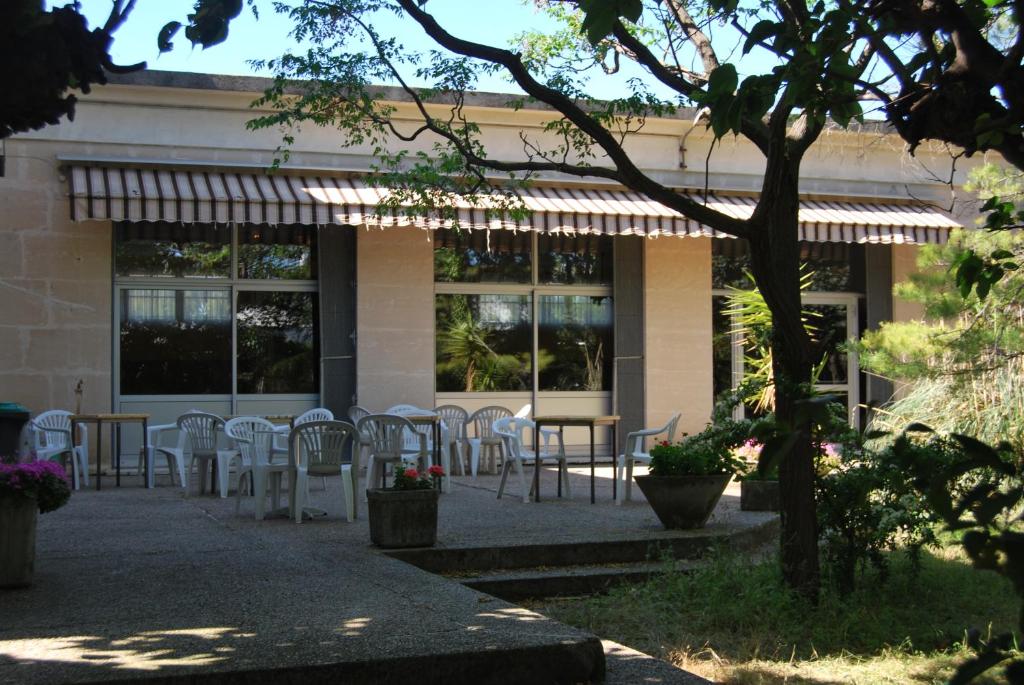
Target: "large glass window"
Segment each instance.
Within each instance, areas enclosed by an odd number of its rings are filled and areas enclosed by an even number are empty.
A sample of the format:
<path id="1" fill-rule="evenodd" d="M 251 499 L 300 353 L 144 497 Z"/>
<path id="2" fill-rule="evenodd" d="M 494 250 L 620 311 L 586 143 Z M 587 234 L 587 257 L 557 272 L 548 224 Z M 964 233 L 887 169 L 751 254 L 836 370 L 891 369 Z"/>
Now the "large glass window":
<path id="1" fill-rule="evenodd" d="M 613 349 L 613 321 L 611 296 L 541 295 L 539 299 L 538 334 L 538 369 L 540 390 L 576 391 L 611 391 Z"/>
<path id="2" fill-rule="evenodd" d="M 237 355 L 238 376 L 237 391 L 244 394 L 289 393 L 317 393 L 318 352 L 316 348 L 317 312 L 315 293 L 299 292 L 243 291 L 238 294 L 237 319 L 238 350 Z"/>
<path id="3" fill-rule="evenodd" d="M 118 223 L 115 230 L 115 274 L 120 277 L 193 278 L 226 278 L 230 276 L 230 226 L 219 224 L 186 224 L 162 222 Z"/>
<path id="4" fill-rule="evenodd" d="M 608 236 L 556 236 L 504 230 L 484 231 L 439 230 L 434 233 L 436 385 L 437 392 L 470 392 L 533 391 L 535 374 L 539 391 L 601 392 L 611 390 L 613 361 L 612 238 Z"/>
<path id="5" fill-rule="evenodd" d="M 186 290 L 139 288 L 120 289 L 120 386 L 122 395 L 175 394 L 226 394 L 231 392 L 231 326 L 228 290 Z"/>
<path id="6" fill-rule="evenodd" d="M 531 356 L 532 345 L 531 310 L 530 297 L 523 295 L 483 294 L 478 295 L 442 294 L 436 296 L 436 348 L 437 392 L 517 391 L 530 389 L 532 375 Z"/>
<path id="7" fill-rule="evenodd" d="M 530 284 L 532 271 L 531 256 L 531 235 L 527 232 L 440 229 L 436 231 L 434 237 L 435 244 L 434 257 L 435 281 L 441 283 L 507 283 Z"/>
<path id="8" fill-rule="evenodd" d="M 115 228 L 115 270 L 119 315 L 119 386 L 121 395 L 307 394 L 319 392 L 319 374 L 316 241 L 316 227 L 275 227 L 256 225 L 171 224 L 163 223 L 120 223 Z"/>

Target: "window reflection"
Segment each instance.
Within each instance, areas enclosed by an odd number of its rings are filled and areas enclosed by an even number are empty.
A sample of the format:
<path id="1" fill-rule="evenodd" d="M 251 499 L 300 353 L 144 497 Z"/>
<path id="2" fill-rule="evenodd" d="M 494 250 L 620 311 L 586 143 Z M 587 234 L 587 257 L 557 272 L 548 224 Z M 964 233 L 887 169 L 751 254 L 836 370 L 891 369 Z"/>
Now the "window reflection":
<path id="1" fill-rule="evenodd" d="M 578 235 L 562 235 L 540 234 L 538 238 L 538 256 L 539 282 L 551 284 L 603 284 L 610 285 L 612 281 L 612 236 Z"/>
<path id="2" fill-rule="evenodd" d="M 226 225 L 168 223 L 164 222 L 146 222 L 142 223 L 117 223 L 115 230 L 115 271 L 118 276 L 226 278 L 230 276 L 230 228 Z"/>
<path id="3" fill-rule="evenodd" d="M 470 230 L 441 229 L 434 232 L 434 259 L 435 281 L 448 283 L 465 282 L 500 283 L 527 283 L 531 282 L 530 236 L 527 232 Z"/>
<path id="4" fill-rule="evenodd" d="M 312 280 L 317 277 L 316 264 L 315 231 L 314 227 L 298 226 L 284 226 L 249 225 L 238 228 L 238 264 L 239 278 L 256 279 Z"/>
<path id="5" fill-rule="evenodd" d="M 800 261 L 807 264 L 812 273 L 812 280 L 809 290 L 819 292 L 864 292 L 864 249 L 862 245 L 842 243 L 808 242 L 800 241 Z M 747 274 L 750 270 L 749 247 L 747 241 L 736 239 L 712 239 L 712 287 L 718 289 L 730 287 L 741 288 L 751 287 Z"/>
<path id="6" fill-rule="evenodd" d="M 539 389 L 549 391 L 595 391 L 610 390 L 613 354 L 613 317 L 611 296 L 542 295 L 539 300 L 538 335 L 538 359 Z"/>
<path id="7" fill-rule="evenodd" d="M 231 348 L 230 293 L 225 290 L 126 289 L 121 291 L 120 360 L 121 395 L 190 394 L 226 394 L 231 392 Z"/>
<path id="8" fill-rule="evenodd" d="M 435 307 L 436 355 L 436 390 L 442 392 L 515 391 L 529 389 L 531 385 L 532 316 L 530 298 L 525 295 L 451 295 L 436 295 Z"/>
<path id="9" fill-rule="evenodd" d="M 845 384 L 848 378 L 847 354 L 845 348 L 848 339 L 847 318 L 847 308 L 843 305 L 805 305 L 810 324 L 813 328 L 813 353 L 816 364 L 822 364 L 817 383 L 823 384 Z"/>
<path id="10" fill-rule="evenodd" d="M 317 393 L 319 363 L 315 332 L 318 327 L 315 293 L 297 292 L 242 291 L 238 293 L 237 320 L 237 392 L 248 394 L 283 393 Z"/>

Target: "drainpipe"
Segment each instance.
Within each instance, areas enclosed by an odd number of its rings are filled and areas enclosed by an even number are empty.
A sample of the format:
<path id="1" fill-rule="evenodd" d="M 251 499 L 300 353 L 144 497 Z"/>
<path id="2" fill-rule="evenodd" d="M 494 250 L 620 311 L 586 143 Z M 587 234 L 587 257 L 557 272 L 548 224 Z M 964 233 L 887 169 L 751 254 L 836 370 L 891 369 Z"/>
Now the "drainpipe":
<path id="1" fill-rule="evenodd" d="M 679 146 L 679 167 L 682 171 L 687 169 L 686 159 L 686 149 L 685 145 L 688 137 L 695 129 L 702 119 L 706 119 L 710 114 L 710 109 L 707 107 L 702 107 L 696 114 L 689 129 L 681 136 Z"/>

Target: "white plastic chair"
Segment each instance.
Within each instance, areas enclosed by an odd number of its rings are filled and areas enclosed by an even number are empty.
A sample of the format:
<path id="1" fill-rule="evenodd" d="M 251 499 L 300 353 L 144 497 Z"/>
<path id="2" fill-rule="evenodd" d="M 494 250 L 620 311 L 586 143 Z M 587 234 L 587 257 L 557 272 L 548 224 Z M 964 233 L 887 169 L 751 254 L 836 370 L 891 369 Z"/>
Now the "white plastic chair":
<path id="1" fill-rule="evenodd" d="M 303 413 L 294 419 L 291 426 L 279 426 L 277 429 L 279 433 L 288 436 L 294 427 L 307 423 L 317 421 L 333 421 L 335 418 L 333 412 L 325 408 L 313 408 Z M 326 491 L 326 478 L 322 478 L 322 485 Z M 287 449 L 290 456 L 290 444 Z"/>
<path id="2" fill-rule="evenodd" d="M 488 406 L 477 410 L 469 416 L 467 426 L 471 425 L 474 429 L 474 437 L 467 437 L 467 442 L 470 448 L 470 465 L 473 478 L 477 477 L 478 470 L 482 452 L 486 452 L 486 456 L 496 465 L 496 454 L 504 451 L 502 438 L 493 432 L 493 425 L 496 420 L 514 416 L 510 410 L 501 406 Z"/>
<path id="3" fill-rule="evenodd" d="M 175 472 L 177 472 L 179 483 L 182 488 L 187 490 L 187 480 L 185 472 L 185 457 L 187 434 L 179 428 L 178 423 L 168 424 L 150 425 L 147 430 L 145 455 L 146 461 L 146 475 L 147 487 L 152 488 L 155 484 L 154 460 L 157 454 L 165 457 L 172 485 L 174 485 Z M 168 444 L 161 441 L 174 434 L 174 444 Z"/>
<path id="4" fill-rule="evenodd" d="M 621 505 L 623 501 L 630 501 L 631 497 L 632 476 L 634 464 L 638 462 L 649 464 L 651 460 L 650 453 L 646 451 L 645 444 L 646 439 L 665 434 L 665 440 L 672 442 L 681 413 L 677 413 L 661 428 L 636 431 L 627 434 L 624 448 L 625 452 L 617 457 L 616 476 L 620 481 L 616 503 Z"/>
<path id="5" fill-rule="evenodd" d="M 375 488 L 382 481 L 387 464 L 397 467 L 407 463 L 415 463 L 421 467 L 427 460 L 427 445 L 425 436 L 417 432 L 414 425 L 406 418 L 392 414 L 370 414 L 360 419 L 357 425 L 357 430 L 368 437 L 370 443 L 367 470 L 367 489 Z M 407 434 L 420 436 L 420 448 L 416 454 L 409 453 L 405 447 Z"/>
<path id="6" fill-rule="evenodd" d="M 210 462 L 215 463 L 220 497 L 227 498 L 229 486 L 229 468 L 232 461 L 241 457 L 236 449 L 221 447 L 219 435 L 225 421 L 218 415 L 198 410 L 191 410 L 180 416 L 175 424 L 151 426 L 147 438 L 147 477 L 152 487 L 154 476 L 153 462 L 156 453 L 163 454 L 168 460 L 169 469 L 172 461 L 176 462 L 182 487 L 188 492 L 190 478 L 197 461 L 199 462 L 199 494 L 206 491 L 206 475 Z M 178 432 L 176 443 L 172 446 L 160 443 L 162 436 L 174 430 Z M 186 458 L 190 454 L 190 459 L 186 467 Z"/>
<path id="7" fill-rule="evenodd" d="M 405 452 L 409 454 L 419 453 L 421 440 L 426 440 L 427 458 L 427 465 L 433 465 L 434 451 L 434 428 L 432 424 L 422 423 L 413 423 L 414 432 L 404 434 Z M 449 493 L 451 489 L 450 477 L 451 473 L 450 452 L 443 447 L 449 444 L 449 429 L 442 421 L 439 430 L 441 440 L 439 452 L 441 461 L 441 465 L 445 473 L 442 483 L 442 490 Z M 406 404 L 390 407 L 386 413 L 401 416 L 438 416 L 435 411 Z"/>
<path id="8" fill-rule="evenodd" d="M 466 410 L 456 405 L 440 405 L 433 410 L 441 417 L 445 431 L 442 431 L 445 437 L 444 446 L 448 453 L 450 463 L 453 457 L 455 466 L 456 464 L 461 475 L 465 475 L 465 465 L 463 461 L 466 443 L 466 425 L 468 421 L 468 414 Z"/>
<path id="9" fill-rule="evenodd" d="M 37 460 L 44 461 L 59 459 L 64 462 L 70 457 L 72 472 L 72 481 L 75 489 L 79 489 L 82 484 L 88 486 L 88 433 L 85 424 L 78 424 L 79 444 L 75 446 L 71 433 L 71 412 L 63 410 L 50 410 L 37 415 L 31 422 L 34 435 L 33 448 Z"/>
<path id="10" fill-rule="evenodd" d="M 292 469 L 289 463 L 272 463 L 270 459 L 275 431 L 275 425 L 265 419 L 257 417 L 237 417 L 226 422 L 225 429 L 227 436 L 235 441 L 241 454 L 243 462 L 238 473 L 239 485 L 236 495 L 236 512 L 240 511 L 242 489 L 241 484 L 244 475 L 250 475 L 251 491 L 255 499 L 255 519 L 262 520 L 265 516 L 265 501 L 269 485 L 272 496 L 272 509 L 279 509 L 282 477 Z"/>
<path id="11" fill-rule="evenodd" d="M 524 464 L 535 464 L 536 452 L 525 448 L 524 432 L 528 431 L 531 436 L 536 428 L 534 422 L 528 419 L 519 417 L 505 417 L 496 420 L 493 424 L 493 432 L 503 440 L 506 452 L 497 497 L 501 498 L 505 487 L 509 471 L 513 468 L 518 472 L 524 502 L 528 502 L 533 491 L 532 485 L 528 490 L 526 483 Z M 545 436 L 544 444 L 540 452 L 540 463 L 554 461 L 559 465 L 558 476 L 565 489 L 566 496 L 571 498 L 571 489 L 564 446 L 560 434 L 555 434 L 558 445 L 558 450 L 552 454 L 549 444 L 549 437 Z"/>
<path id="12" fill-rule="evenodd" d="M 294 480 L 289 489 L 289 510 L 296 523 L 301 523 L 305 506 L 309 498 L 309 477 L 341 476 L 346 508 L 346 517 L 349 522 L 354 521 L 356 516 L 355 492 L 358 475 L 358 432 L 355 426 L 342 421 L 324 420 L 320 421 L 305 421 L 293 428 L 289 435 L 289 448 L 290 462 L 294 475 Z M 345 449 L 351 440 L 351 450 Z"/>

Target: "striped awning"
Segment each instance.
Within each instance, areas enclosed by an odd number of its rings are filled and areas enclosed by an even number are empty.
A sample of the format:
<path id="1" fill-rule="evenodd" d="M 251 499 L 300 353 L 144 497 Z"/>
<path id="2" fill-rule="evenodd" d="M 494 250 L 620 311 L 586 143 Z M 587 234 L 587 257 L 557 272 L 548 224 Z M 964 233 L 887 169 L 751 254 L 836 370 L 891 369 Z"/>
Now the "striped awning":
<path id="1" fill-rule="evenodd" d="M 412 216 L 397 210 L 380 217 L 376 210 L 390 191 L 357 179 L 316 176 L 76 165 L 65 168 L 70 186 L 70 207 L 72 220 L 159 221 L 192 223 L 229 222 L 268 224 L 330 224 L 434 228 L 451 227 L 453 220 L 427 216 Z M 561 233 L 663 236 L 728 237 L 637 193 L 608 189 L 534 186 L 520 194 L 528 216 L 519 221 L 489 212 L 478 201 L 475 205 L 460 197 L 453 198 L 461 228 L 525 230 Z M 800 202 L 801 241 L 860 243 L 944 243 L 949 230 L 960 225 L 939 211 L 915 205 L 871 202 L 809 201 Z M 739 219 L 749 218 L 755 208 L 755 197 L 715 195 L 707 198 L 707 206 Z"/>

